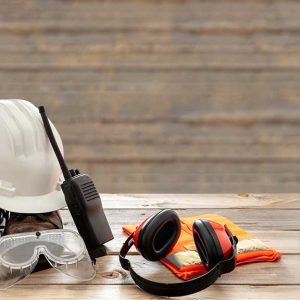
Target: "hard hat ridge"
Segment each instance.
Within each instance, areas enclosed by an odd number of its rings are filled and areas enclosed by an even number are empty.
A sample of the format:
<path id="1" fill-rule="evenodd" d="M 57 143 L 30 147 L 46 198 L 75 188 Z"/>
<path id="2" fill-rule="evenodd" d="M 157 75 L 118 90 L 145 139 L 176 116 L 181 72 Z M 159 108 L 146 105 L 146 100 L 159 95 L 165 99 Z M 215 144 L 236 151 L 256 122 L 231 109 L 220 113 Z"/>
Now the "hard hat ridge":
<path id="1" fill-rule="evenodd" d="M 16 156 L 23 155 L 29 155 L 35 151 L 36 143 L 35 133 L 35 129 L 32 123 L 28 119 L 24 113 L 24 108 L 18 105 L 19 101 L 7 101 L 5 100 L 0 102 L 1 108 L 0 107 L 2 121 L 7 131 L 8 136 L 11 142 L 12 150 Z"/>
<path id="2" fill-rule="evenodd" d="M 42 139 L 46 139 L 43 129 L 43 125 L 39 117 L 39 114 L 37 109 L 33 104 L 28 101 L 24 100 L 20 100 L 22 101 L 18 101 L 14 102 L 17 107 L 22 111 L 24 116 L 32 127 L 32 131 L 34 134 L 33 145 L 35 146 L 35 150 L 42 151 L 43 147 L 42 146 L 45 141 L 45 140 Z"/>
<path id="3" fill-rule="evenodd" d="M 14 100 L 0 100 L 0 114 L 3 124 L 6 128 L 8 136 L 11 142 L 12 151 L 14 152 L 16 156 L 23 155 L 29 155 L 37 151 L 43 151 L 44 149 L 43 145 L 47 144 L 47 140 L 44 132 L 43 125 L 40 119 L 38 109 L 31 103 L 25 100 Z M 55 132 L 57 130 L 54 128 Z"/>

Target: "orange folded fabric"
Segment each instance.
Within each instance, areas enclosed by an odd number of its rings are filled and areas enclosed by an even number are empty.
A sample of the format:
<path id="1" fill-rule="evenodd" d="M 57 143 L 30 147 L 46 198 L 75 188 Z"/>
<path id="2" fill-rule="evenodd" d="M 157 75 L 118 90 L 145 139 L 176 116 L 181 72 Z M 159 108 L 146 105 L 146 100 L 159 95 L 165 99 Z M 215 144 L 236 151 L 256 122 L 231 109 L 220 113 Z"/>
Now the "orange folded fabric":
<path id="1" fill-rule="evenodd" d="M 247 232 L 223 216 L 211 214 L 210 214 L 181 218 L 181 236 L 169 255 L 160 261 L 171 270 L 177 276 L 184 280 L 189 280 L 206 272 L 204 266 L 202 265 L 194 243 L 192 228 L 194 221 L 198 219 L 204 219 L 227 225 L 233 235 L 237 236 L 239 241 L 237 247 L 237 265 L 256 262 L 273 262 L 280 259 L 281 255 L 278 251 L 267 246 L 253 235 Z M 136 230 L 136 224 L 122 227 L 123 231 L 129 235 Z"/>

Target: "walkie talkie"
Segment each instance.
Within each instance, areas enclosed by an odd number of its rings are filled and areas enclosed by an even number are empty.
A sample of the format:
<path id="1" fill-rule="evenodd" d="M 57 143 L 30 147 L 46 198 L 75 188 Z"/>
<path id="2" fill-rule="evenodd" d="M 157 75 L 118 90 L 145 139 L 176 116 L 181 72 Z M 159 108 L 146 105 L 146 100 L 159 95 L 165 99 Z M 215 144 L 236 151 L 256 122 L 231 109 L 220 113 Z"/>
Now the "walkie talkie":
<path id="1" fill-rule="evenodd" d="M 65 197 L 66 203 L 72 216 L 79 233 L 85 242 L 87 248 L 91 257 L 96 258 L 106 254 L 103 244 L 113 239 L 113 236 L 108 222 L 104 213 L 100 197 L 91 178 L 87 174 L 82 174 L 77 170 L 69 170 L 61 153 L 54 136 L 47 116 L 44 107 L 40 105 L 39 109 L 47 135 L 61 167 L 65 180 L 61 185 Z"/>

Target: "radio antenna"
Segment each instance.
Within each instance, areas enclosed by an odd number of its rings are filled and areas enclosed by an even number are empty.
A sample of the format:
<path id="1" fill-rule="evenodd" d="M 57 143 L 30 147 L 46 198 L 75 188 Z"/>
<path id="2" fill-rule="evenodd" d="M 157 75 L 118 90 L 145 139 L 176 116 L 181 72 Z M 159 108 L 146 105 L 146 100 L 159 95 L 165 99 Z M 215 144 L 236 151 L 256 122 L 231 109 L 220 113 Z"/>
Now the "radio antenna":
<path id="1" fill-rule="evenodd" d="M 41 115 L 45 129 L 47 135 L 57 158 L 64 176 L 65 180 L 70 179 L 72 178 L 64 159 L 58 146 L 53 133 L 47 116 L 45 110 L 44 106 L 40 106 L 39 109 L 39 111 Z"/>

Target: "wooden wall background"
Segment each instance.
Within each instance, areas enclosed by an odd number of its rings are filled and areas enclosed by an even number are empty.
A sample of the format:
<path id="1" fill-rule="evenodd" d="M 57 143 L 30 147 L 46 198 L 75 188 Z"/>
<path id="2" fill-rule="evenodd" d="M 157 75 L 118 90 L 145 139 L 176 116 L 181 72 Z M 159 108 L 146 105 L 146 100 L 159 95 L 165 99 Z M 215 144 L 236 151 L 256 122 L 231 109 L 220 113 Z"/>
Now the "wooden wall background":
<path id="1" fill-rule="evenodd" d="M 145 1 L 95 1 L 41 0 L 9 1 L 1 0 L 0 5 L 0 86 L 1 98 L 22 98 L 30 100 L 37 105 L 43 104 L 62 135 L 69 164 L 90 173 L 97 182 L 99 189 L 103 192 L 300 192 L 300 2 L 267 0 L 219 1 Z"/>

